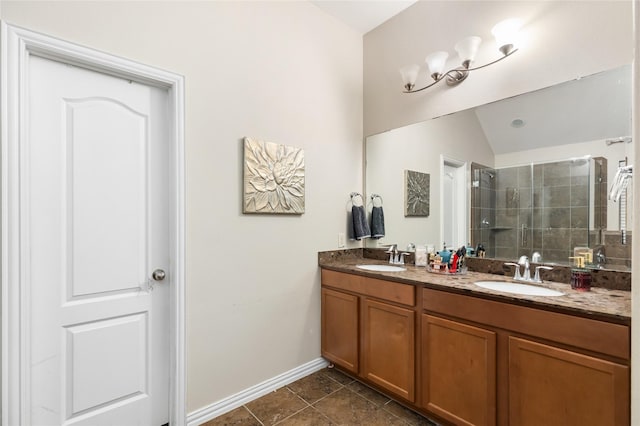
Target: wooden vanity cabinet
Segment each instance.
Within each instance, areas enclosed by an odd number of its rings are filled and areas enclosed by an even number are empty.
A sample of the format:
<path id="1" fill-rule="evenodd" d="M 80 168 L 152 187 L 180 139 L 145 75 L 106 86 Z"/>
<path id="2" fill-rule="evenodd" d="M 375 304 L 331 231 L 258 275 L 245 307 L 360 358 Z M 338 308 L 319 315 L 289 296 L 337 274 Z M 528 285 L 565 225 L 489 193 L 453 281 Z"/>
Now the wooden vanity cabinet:
<path id="1" fill-rule="evenodd" d="M 359 331 L 359 310 L 358 306 L 359 300 L 357 296 L 333 290 L 322 288 L 321 341 L 322 355 L 328 360 L 355 374 L 359 374 L 359 354 L 358 349 Z"/>
<path id="2" fill-rule="evenodd" d="M 628 321 L 613 322 L 591 317 L 585 317 L 432 288 L 413 285 L 322 269 L 322 356 L 359 379 L 382 390 L 399 401 L 445 424 L 470 426 L 607 425 L 630 425 L 630 330 Z"/>
<path id="3" fill-rule="evenodd" d="M 456 425 L 624 425 L 630 425 L 630 335 L 628 325 L 614 323 L 424 288 L 422 306 L 421 407 Z"/>
<path id="4" fill-rule="evenodd" d="M 454 424 L 467 425 L 496 425 L 496 332 L 431 315 L 422 314 L 422 358 L 422 407 L 444 419 Z"/>
<path id="5" fill-rule="evenodd" d="M 579 425 L 583 426 L 620 425 L 629 425 L 630 399 L 629 367 L 602 359 L 515 337 L 509 337 L 509 423 L 515 425 Z"/>
<path id="6" fill-rule="evenodd" d="M 415 351 L 414 347 L 415 337 L 415 326 L 414 322 L 415 314 L 413 310 L 366 298 L 363 303 L 363 358 L 363 367 L 362 376 L 379 386 L 409 401 L 414 401 Z"/>
<path id="7" fill-rule="evenodd" d="M 415 286 L 322 269 L 322 354 L 325 358 L 362 379 L 385 390 L 391 394 L 413 403 L 415 399 L 415 329 L 416 307 Z"/>

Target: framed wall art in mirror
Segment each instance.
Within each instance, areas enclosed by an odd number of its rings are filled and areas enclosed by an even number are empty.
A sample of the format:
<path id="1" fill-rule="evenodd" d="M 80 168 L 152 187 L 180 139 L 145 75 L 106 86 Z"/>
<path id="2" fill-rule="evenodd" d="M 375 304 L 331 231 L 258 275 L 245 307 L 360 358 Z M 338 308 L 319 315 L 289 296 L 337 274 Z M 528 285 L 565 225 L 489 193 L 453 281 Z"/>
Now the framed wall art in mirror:
<path id="1" fill-rule="evenodd" d="M 409 170 L 405 170 L 405 217 L 417 216 L 428 217 L 430 212 L 430 174 Z"/>
<path id="2" fill-rule="evenodd" d="M 243 213 L 288 214 L 303 214 L 305 210 L 305 182 L 304 151 L 300 148 L 244 137 L 244 158 Z"/>

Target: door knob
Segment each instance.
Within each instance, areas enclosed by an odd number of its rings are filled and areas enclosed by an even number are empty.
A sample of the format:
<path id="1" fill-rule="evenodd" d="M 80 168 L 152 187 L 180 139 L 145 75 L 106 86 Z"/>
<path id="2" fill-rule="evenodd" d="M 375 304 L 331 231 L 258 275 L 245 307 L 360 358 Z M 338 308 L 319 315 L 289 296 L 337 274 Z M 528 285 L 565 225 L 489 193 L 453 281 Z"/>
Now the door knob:
<path id="1" fill-rule="evenodd" d="M 153 280 L 157 281 L 161 281 L 165 279 L 166 275 L 165 271 L 161 269 L 157 269 L 153 271 L 152 276 Z"/>

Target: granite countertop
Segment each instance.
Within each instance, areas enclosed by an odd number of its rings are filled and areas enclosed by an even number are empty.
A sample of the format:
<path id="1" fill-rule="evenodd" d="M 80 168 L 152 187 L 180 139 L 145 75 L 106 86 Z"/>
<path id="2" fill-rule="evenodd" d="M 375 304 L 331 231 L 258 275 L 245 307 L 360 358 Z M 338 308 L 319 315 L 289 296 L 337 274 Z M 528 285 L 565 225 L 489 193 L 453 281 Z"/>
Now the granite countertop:
<path id="1" fill-rule="evenodd" d="M 389 264 L 387 262 L 362 257 L 347 250 L 345 251 L 319 253 L 319 266 L 326 269 L 421 286 L 507 302 L 588 317 L 595 317 L 620 323 L 630 324 L 631 312 L 631 292 L 592 287 L 591 291 L 585 292 L 573 290 L 568 284 L 546 281 L 540 284 L 530 283 L 562 292 L 563 296 L 533 296 L 505 293 L 482 288 L 472 283 L 479 281 L 498 281 L 517 282 L 504 276 L 470 271 L 465 274 L 442 274 L 429 272 L 423 267 L 405 265 L 406 271 L 398 272 L 382 272 L 363 270 L 355 266 L 359 264 Z"/>

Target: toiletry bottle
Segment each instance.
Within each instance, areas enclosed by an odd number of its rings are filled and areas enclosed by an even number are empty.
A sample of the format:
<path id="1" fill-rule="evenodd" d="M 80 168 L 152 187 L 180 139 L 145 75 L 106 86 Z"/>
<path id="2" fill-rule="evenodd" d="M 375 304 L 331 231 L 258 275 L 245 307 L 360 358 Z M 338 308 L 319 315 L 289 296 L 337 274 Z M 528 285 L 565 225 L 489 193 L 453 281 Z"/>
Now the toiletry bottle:
<path id="1" fill-rule="evenodd" d="M 458 256 L 458 261 L 457 268 L 458 272 L 463 272 L 463 270 L 466 265 L 466 259 L 468 256 L 468 246 L 463 246 L 459 248 L 457 252 Z"/>
<path id="2" fill-rule="evenodd" d="M 466 256 L 469 257 L 470 257 L 474 255 L 475 251 L 473 247 L 472 245 L 471 247 L 471 243 L 467 243 L 466 248 L 465 246 Z"/>
<path id="3" fill-rule="evenodd" d="M 450 263 L 452 255 L 452 252 L 448 250 L 443 250 L 438 253 L 438 255 L 441 257 L 442 261 L 443 264 L 447 264 L 448 265 Z"/>
<path id="4" fill-rule="evenodd" d="M 585 265 L 586 268 L 590 268 L 594 266 L 593 263 L 593 253 L 591 249 L 590 251 L 586 251 L 583 253 Z"/>
<path id="5" fill-rule="evenodd" d="M 456 252 L 452 254 L 449 270 L 452 273 L 456 273 L 457 269 L 458 261 L 458 253 Z"/>
<path id="6" fill-rule="evenodd" d="M 571 288 L 578 291 L 590 291 L 591 287 L 591 280 L 592 282 L 591 271 L 587 268 L 585 268 L 585 257 L 581 256 L 576 256 L 574 257 L 570 257 L 570 259 L 574 259 L 574 267 L 571 268 Z"/>

